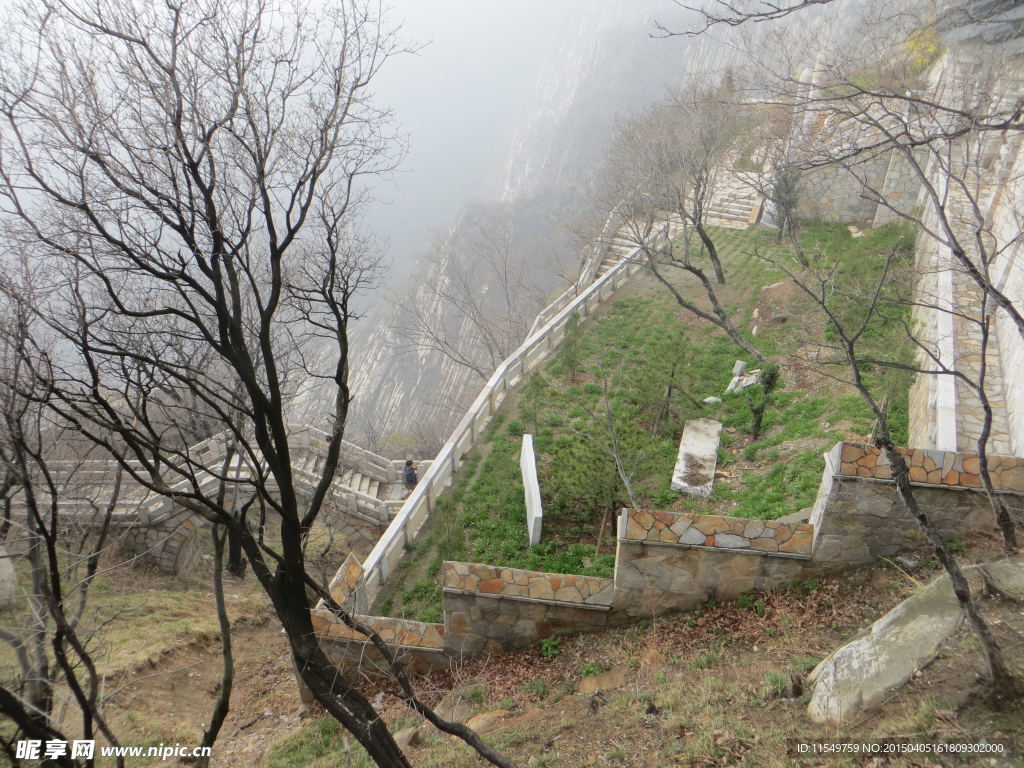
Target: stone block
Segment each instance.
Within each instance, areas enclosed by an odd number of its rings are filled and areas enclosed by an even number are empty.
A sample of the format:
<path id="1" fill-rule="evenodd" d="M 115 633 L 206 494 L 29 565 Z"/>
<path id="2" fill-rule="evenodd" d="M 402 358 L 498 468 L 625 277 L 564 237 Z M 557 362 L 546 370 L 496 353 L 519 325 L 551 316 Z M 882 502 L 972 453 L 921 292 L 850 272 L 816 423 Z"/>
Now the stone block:
<path id="1" fill-rule="evenodd" d="M 697 419 L 686 422 L 681 440 L 671 484 L 672 489 L 698 496 L 708 496 L 713 485 L 721 428 L 720 422 L 707 419 Z"/>
<path id="2" fill-rule="evenodd" d="M 721 533 L 715 535 L 715 546 L 725 548 L 749 548 L 751 543 L 750 540 L 730 533 Z"/>
<path id="3" fill-rule="evenodd" d="M 499 578 L 492 578 L 479 582 L 477 587 L 478 591 L 487 594 L 497 594 L 502 592 L 505 583 Z"/>
<path id="4" fill-rule="evenodd" d="M 530 579 L 529 584 L 529 597 L 537 599 L 554 599 L 554 592 L 548 579 L 547 578 L 538 576 Z"/>

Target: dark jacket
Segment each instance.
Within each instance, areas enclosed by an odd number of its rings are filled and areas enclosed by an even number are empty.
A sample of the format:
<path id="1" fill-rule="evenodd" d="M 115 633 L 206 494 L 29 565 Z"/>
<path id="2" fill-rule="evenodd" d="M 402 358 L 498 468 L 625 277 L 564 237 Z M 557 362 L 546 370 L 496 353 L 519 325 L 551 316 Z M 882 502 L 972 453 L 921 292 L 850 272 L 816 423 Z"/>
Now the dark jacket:
<path id="1" fill-rule="evenodd" d="M 414 486 L 417 484 L 418 480 L 415 467 L 411 466 L 405 466 L 403 475 L 405 486 Z"/>

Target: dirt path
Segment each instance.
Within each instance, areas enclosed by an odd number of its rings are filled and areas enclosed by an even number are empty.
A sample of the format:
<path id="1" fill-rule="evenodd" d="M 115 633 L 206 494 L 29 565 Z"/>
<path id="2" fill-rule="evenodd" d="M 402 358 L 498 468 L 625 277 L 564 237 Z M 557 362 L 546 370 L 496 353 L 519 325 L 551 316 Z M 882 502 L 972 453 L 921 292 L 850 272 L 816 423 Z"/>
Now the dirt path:
<path id="1" fill-rule="evenodd" d="M 169 653 L 157 665 L 137 671 L 112 698 L 111 711 L 114 729 L 124 744 L 180 744 L 185 747 L 198 744 L 219 692 L 222 672 L 219 640 Z M 286 641 L 276 622 L 271 620 L 258 625 L 239 628 L 233 634 L 235 676 L 231 709 L 214 750 L 213 764 L 217 766 L 250 766 L 258 762 L 269 744 L 289 730 L 299 727 L 301 719 L 299 697 Z"/>

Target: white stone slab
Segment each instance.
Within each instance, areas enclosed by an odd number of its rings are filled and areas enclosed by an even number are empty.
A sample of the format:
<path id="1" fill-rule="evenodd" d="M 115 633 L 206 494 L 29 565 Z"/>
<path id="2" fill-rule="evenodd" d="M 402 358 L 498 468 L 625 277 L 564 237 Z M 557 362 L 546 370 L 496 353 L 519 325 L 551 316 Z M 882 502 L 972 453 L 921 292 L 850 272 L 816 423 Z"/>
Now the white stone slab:
<path id="1" fill-rule="evenodd" d="M 712 491 L 722 424 L 710 419 L 696 419 L 685 423 L 671 485 L 671 489 L 697 496 L 708 496 Z"/>
<path id="2" fill-rule="evenodd" d="M 754 369 L 749 372 L 734 377 L 724 392 L 729 393 L 739 392 L 760 382 L 760 369 Z"/>
<path id="3" fill-rule="evenodd" d="M 540 543 L 542 528 L 543 513 L 533 445 L 532 435 L 524 433 L 521 451 L 520 464 L 525 496 L 529 542 L 531 546 Z"/>

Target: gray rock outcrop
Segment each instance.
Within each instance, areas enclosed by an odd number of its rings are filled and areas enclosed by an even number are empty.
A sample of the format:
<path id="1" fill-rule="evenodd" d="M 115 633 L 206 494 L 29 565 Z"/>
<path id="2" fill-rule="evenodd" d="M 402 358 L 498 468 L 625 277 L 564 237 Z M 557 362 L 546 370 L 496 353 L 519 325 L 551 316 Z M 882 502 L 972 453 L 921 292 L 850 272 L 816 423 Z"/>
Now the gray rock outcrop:
<path id="1" fill-rule="evenodd" d="M 823 660 L 810 675 L 815 690 L 808 706 L 808 715 L 815 722 L 845 722 L 882 701 L 889 690 L 905 683 L 920 669 L 932 661 L 961 622 L 963 614 L 948 577 L 944 574 L 894 608 L 858 636 Z M 966 573 L 973 592 L 980 592 L 983 581 L 980 570 L 972 569 Z"/>

